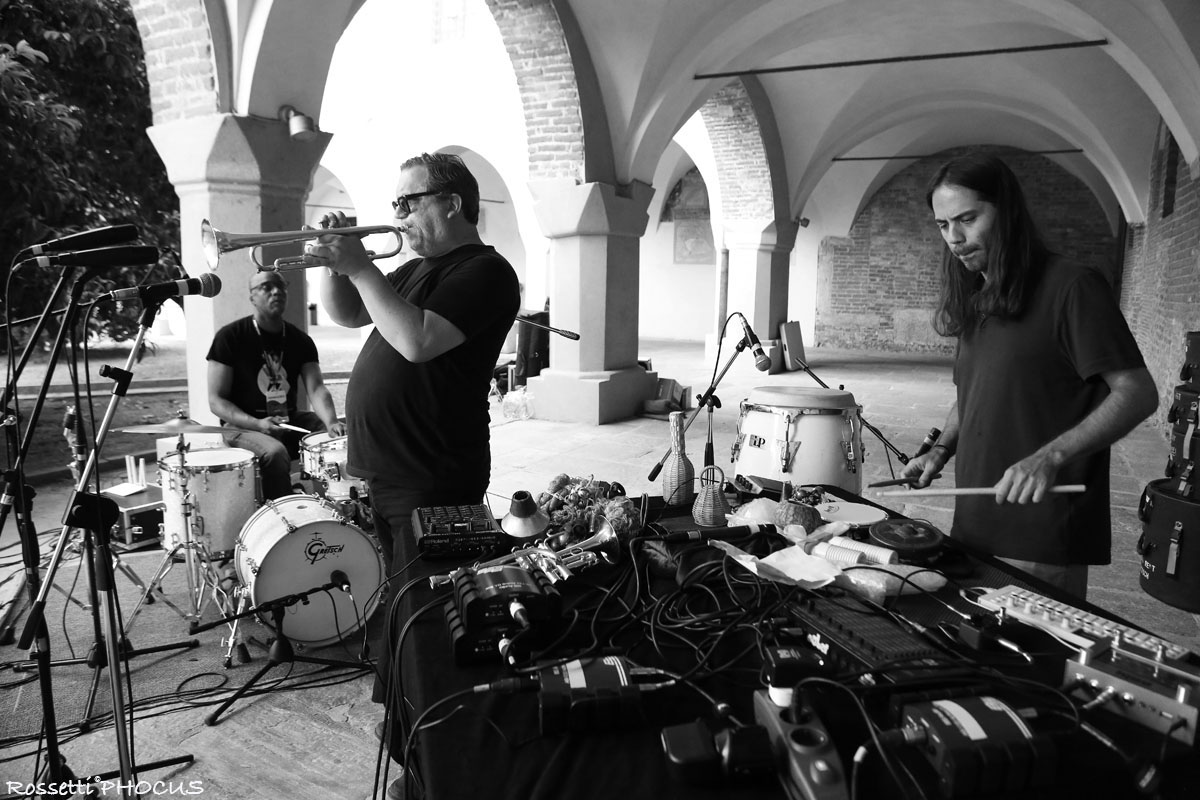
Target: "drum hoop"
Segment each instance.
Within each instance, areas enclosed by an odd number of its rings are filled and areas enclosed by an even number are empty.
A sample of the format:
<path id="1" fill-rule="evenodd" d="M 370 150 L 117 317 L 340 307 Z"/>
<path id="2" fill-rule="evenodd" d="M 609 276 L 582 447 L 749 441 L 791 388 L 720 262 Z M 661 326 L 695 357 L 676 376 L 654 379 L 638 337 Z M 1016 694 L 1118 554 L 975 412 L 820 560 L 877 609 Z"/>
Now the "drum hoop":
<path id="1" fill-rule="evenodd" d="M 211 472 L 219 472 L 244 469 L 257 464 L 257 458 L 252 452 L 249 457 L 236 462 L 232 462 L 196 465 L 186 463 L 177 465 L 161 461 L 157 462 L 158 469 L 175 474 L 182 474 L 186 472 L 190 474 L 201 474 Z"/>
<path id="2" fill-rule="evenodd" d="M 853 408 L 827 408 L 761 405 L 747 402 L 743 402 L 742 407 L 743 414 L 750 411 L 758 411 L 782 416 L 795 415 L 843 415 L 849 412 L 857 411 L 859 407 Z"/>

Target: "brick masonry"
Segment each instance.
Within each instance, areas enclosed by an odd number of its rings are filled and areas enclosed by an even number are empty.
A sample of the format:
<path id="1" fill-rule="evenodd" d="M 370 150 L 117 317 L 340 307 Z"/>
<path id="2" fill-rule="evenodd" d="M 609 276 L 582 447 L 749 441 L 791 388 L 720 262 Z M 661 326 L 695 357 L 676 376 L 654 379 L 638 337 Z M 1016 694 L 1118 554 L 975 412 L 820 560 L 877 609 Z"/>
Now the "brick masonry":
<path id="1" fill-rule="evenodd" d="M 734 80 L 710 97 L 702 107 L 701 112 L 712 146 L 719 179 L 725 219 L 773 219 L 775 215 L 771 186 L 770 168 L 758 117 L 749 94 L 740 80 Z"/>
<path id="2" fill-rule="evenodd" d="M 931 321 L 938 294 L 942 241 L 925 200 L 926 182 L 940 164 L 960 151 L 951 150 L 910 165 L 887 182 L 865 206 L 846 237 L 828 237 L 822 242 L 818 259 L 818 303 L 816 313 L 816 344 L 828 346 L 891 350 L 953 352 L 953 340 L 942 339 L 932 330 Z M 1118 248 L 1100 206 L 1083 183 L 1056 164 L 1043 157 L 1009 149 L 994 148 L 1018 174 L 1033 214 L 1051 247 L 1073 259 L 1097 266 L 1117 284 Z"/>
<path id="3" fill-rule="evenodd" d="M 584 130 L 579 91 L 566 39 L 551 0 L 487 0 L 506 47 L 517 79 L 525 115 L 531 180 L 569 177 L 582 180 L 584 173 Z"/>
<path id="4" fill-rule="evenodd" d="M 136 18 L 145 54 L 153 118 L 155 125 L 217 112 L 216 70 L 205 11 L 200 0 L 184 3 L 161 0 L 132 0 L 131 4 Z"/>

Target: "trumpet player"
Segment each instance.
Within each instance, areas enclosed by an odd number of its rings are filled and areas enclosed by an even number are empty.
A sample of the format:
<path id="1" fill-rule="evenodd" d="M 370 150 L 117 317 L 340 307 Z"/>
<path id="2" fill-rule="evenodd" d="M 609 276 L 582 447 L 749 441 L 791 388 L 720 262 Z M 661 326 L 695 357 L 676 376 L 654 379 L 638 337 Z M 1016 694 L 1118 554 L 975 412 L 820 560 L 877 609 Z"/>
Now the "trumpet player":
<path id="1" fill-rule="evenodd" d="M 520 307 L 518 279 L 510 263 L 479 237 L 479 184 L 460 158 L 449 154 L 423 154 L 402 163 L 395 208 L 395 224 L 417 256 L 386 276 L 375 268 L 357 235 L 325 235 L 308 244 L 306 253 L 330 264 L 330 277 L 322 282 L 322 302 L 333 321 L 348 327 L 375 325 L 353 368 L 347 391 L 348 471 L 368 482 L 376 532 L 383 550 L 385 574 L 391 576 L 398 555 L 414 555 L 411 515 L 416 507 L 480 504 L 490 479 L 490 439 L 487 394 L 499 351 Z M 345 216 L 338 211 L 321 218 L 322 228 L 347 227 Z"/>

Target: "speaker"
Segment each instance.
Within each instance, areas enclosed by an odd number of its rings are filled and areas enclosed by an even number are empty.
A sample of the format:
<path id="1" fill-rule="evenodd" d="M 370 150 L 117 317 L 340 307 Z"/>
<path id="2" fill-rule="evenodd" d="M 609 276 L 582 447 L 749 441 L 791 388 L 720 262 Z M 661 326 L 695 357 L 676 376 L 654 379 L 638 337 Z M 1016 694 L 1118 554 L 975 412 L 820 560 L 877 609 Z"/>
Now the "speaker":
<path id="1" fill-rule="evenodd" d="M 801 369 L 801 364 L 806 360 L 801 331 L 799 322 L 789 321 L 781 324 L 779 333 L 783 351 L 784 370 L 796 370 Z"/>

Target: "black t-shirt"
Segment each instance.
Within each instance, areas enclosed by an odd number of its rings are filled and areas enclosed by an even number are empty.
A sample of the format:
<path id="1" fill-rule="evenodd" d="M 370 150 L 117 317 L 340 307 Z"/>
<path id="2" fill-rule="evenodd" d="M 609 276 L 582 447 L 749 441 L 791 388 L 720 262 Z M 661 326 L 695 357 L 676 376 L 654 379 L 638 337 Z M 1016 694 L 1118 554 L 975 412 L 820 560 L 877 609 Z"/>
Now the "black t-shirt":
<path id="1" fill-rule="evenodd" d="M 1047 267 L 1028 309 L 1018 320 L 989 319 L 960 338 L 954 370 L 960 426 L 955 465 L 956 482 L 963 487 L 994 486 L 1006 469 L 1078 423 L 1109 394 L 1101 373 L 1143 367 L 1144 361 L 1107 281 L 1096 270 L 1056 260 Z M 1065 463 L 1055 479 L 1061 484 L 1085 483 L 1087 490 L 1084 494 L 1049 494 L 1042 503 L 997 505 L 992 495 L 957 497 L 952 535 L 997 556 L 1054 564 L 1105 564 L 1110 562 L 1109 449 Z"/>
<path id="2" fill-rule="evenodd" d="M 489 245 L 466 245 L 438 257 L 411 260 L 387 276 L 390 283 L 408 302 L 443 316 L 466 336 L 464 343 L 424 363 L 410 363 L 376 331 L 371 333 L 356 361 L 347 391 L 348 468 L 356 476 L 396 481 L 416 490 L 431 489 L 453 481 L 486 486 L 490 475 L 488 392 L 497 357 L 520 306 L 519 284 L 513 267 Z"/>
<path id="3" fill-rule="evenodd" d="M 307 334 L 292 324 L 285 322 L 283 333 L 259 332 L 251 315 L 227 324 L 217 331 L 206 358 L 233 368 L 232 394 L 229 399 L 243 411 L 259 418 L 268 417 L 266 393 L 276 387 L 285 392 L 288 415 L 294 415 L 297 410 L 297 389 L 299 384 L 301 368 L 305 363 L 318 363 L 318 352 L 314 342 Z"/>

